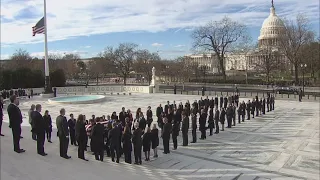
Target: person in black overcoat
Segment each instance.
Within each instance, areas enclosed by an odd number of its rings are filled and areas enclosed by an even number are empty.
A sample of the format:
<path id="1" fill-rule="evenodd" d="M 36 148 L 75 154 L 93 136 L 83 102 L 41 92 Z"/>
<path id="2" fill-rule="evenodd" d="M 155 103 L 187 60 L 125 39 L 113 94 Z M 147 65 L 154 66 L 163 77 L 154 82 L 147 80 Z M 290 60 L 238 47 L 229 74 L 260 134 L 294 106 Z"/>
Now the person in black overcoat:
<path id="1" fill-rule="evenodd" d="M 191 109 L 189 100 L 187 100 L 186 104 L 185 102 L 185 106 L 184 110 L 186 114 L 186 116 L 188 116 L 189 117 L 191 113 Z"/>
<path id="2" fill-rule="evenodd" d="M 231 128 L 232 123 L 233 111 L 232 105 L 230 104 L 226 111 L 227 121 L 227 128 Z"/>
<path id="3" fill-rule="evenodd" d="M 156 111 L 156 115 L 159 119 L 160 116 L 163 112 L 163 106 L 162 108 L 161 104 L 157 107 Z"/>
<path id="4" fill-rule="evenodd" d="M 34 130 L 36 134 L 37 138 L 37 153 L 40 155 L 44 156 L 48 155 L 44 152 L 45 132 L 46 129 L 45 122 L 42 115 L 40 113 L 42 108 L 40 104 L 37 104 L 36 107 L 35 111 L 32 114 L 32 118 L 34 125 Z"/>
<path id="5" fill-rule="evenodd" d="M 141 111 L 139 117 L 138 123 L 139 121 L 139 128 L 142 128 L 140 129 L 144 131 L 146 127 L 146 125 L 147 123 L 145 118 L 144 117 L 143 113 Z"/>
<path id="6" fill-rule="evenodd" d="M 215 133 L 216 134 L 220 133 L 219 132 L 219 126 L 220 116 L 219 118 L 220 113 L 217 106 L 216 107 L 214 115 L 214 120 L 216 130 Z M 225 124 L 222 124 L 222 129 L 224 125 Z"/>
<path id="7" fill-rule="evenodd" d="M 246 105 L 247 116 L 247 120 L 250 120 L 251 114 L 250 116 L 251 112 L 251 108 L 252 104 L 250 101 L 249 99 Z"/>
<path id="8" fill-rule="evenodd" d="M 225 125 L 223 124 L 225 124 L 226 112 L 225 108 L 222 108 L 220 114 L 220 118 L 219 116 L 220 120 L 221 125 L 222 123 L 222 127 L 221 131 L 225 131 L 224 130 Z"/>
<path id="9" fill-rule="evenodd" d="M 224 103 L 223 106 L 225 110 L 227 107 L 228 101 L 228 97 L 226 95 L 224 98 Z"/>
<path id="10" fill-rule="evenodd" d="M 75 137 L 75 129 L 76 119 L 75 119 L 73 114 L 70 114 L 70 119 L 68 120 L 68 124 L 70 136 L 70 141 L 71 145 L 73 145 L 77 146 L 76 140 Z"/>
<path id="11" fill-rule="evenodd" d="M 164 118 L 164 124 L 161 137 L 162 137 L 163 141 L 164 152 L 162 153 L 166 154 L 170 153 L 169 147 L 170 135 L 172 131 L 172 127 L 171 123 L 169 123 L 167 118 Z"/>
<path id="12" fill-rule="evenodd" d="M 132 141 L 134 149 L 135 163 L 133 164 L 140 164 L 141 166 L 142 162 L 141 158 L 142 146 L 142 135 L 143 133 L 141 128 L 139 128 L 139 123 L 137 122 L 133 125 L 135 126 L 135 130 L 133 132 Z"/>
<path id="13" fill-rule="evenodd" d="M 223 96 L 220 96 L 220 110 L 223 106 L 224 99 Z"/>
<path id="14" fill-rule="evenodd" d="M 3 97 L 0 97 L 0 136 L 4 136 L 2 133 L 2 129 L 3 115 Z"/>
<path id="15" fill-rule="evenodd" d="M 47 141 L 50 143 L 52 143 L 51 139 L 52 127 L 52 120 L 50 114 L 49 116 L 49 112 L 50 111 L 46 110 L 44 115 L 43 118 L 45 122 L 46 132 Z"/>
<path id="16" fill-rule="evenodd" d="M 238 121 L 239 125 L 241 122 L 241 114 L 242 112 L 241 105 L 237 107 L 237 111 Z"/>
<path id="17" fill-rule="evenodd" d="M 125 162 L 130 164 L 132 163 L 132 159 L 131 155 L 132 151 L 132 140 L 131 142 L 132 135 L 130 131 L 130 128 L 127 124 L 124 129 L 123 136 L 122 134 L 123 150 L 125 158 Z"/>
<path id="18" fill-rule="evenodd" d="M 150 149 L 151 145 L 152 137 L 151 131 L 149 127 L 148 126 L 145 130 L 145 132 L 143 136 L 143 151 L 145 154 L 145 161 L 149 161 L 150 159 Z"/>
<path id="19" fill-rule="evenodd" d="M 105 130 L 105 148 L 107 153 L 107 157 L 111 157 L 110 142 L 110 140 L 108 136 L 110 130 L 111 132 L 112 128 L 112 123 L 110 120 L 107 124 L 107 126 Z"/>
<path id="20" fill-rule="evenodd" d="M 127 116 L 127 114 L 124 107 L 122 107 L 122 110 L 119 114 L 119 119 L 123 126 L 125 125 L 125 119 Z"/>
<path id="21" fill-rule="evenodd" d="M 117 125 L 118 124 L 114 122 L 112 126 L 114 127 L 109 131 L 109 132 L 108 136 L 110 140 L 110 148 L 112 161 L 114 162 L 115 161 L 114 159 L 116 154 L 116 162 L 119 163 L 120 153 L 120 149 L 119 138 L 120 130 Z"/>
<path id="22" fill-rule="evenodd" d="M 211 107 L 209 111 L 209 112 L 208 127 L 210 131 L 210 135 L 208 136 L 212 136 L 213 134 L 213 129 L 215 128 L 214 119 L 213 107 Z"/>
<path id="23" fill-rule="evenodd" d="M 78 158 L 83 160 L 87 161 L 89 160 L 85 159 L 84 152 L 86 148 L 87 136 L 87 134 L 85 126 L 85 120 L 84 115 L 80 114 L 76 122 L 75 131 L 76 140 L 78 144 Z"/>
<path id="24" fill-rule="evenodd" d="M 218 106 L 219 102 L 218 96 L 216 94 L 214 101 L 214 105 L 217 106 Z"/>
<path id="25" fill-rule="evenodd" d="M 190 143 L 196 143 L 197 139 L 197 131 L 196 133 L 197 127 L 197 116 L 196 116 L 194 111 L 193 110 L 191 114 L 192 128 L 192 142 Z"/>
<path id="26" fill-rule="evenodd" d="M 255 99 L 253 99 L 251 105 L 251 110 L 252 118 L 256 117 L 255 116 L 255 112 L 257 105 L 257 101 L 256 103 Z"/>
<path id="27" fill-rule="evenodd" d="M 169 112 L 170 106 L 171 106 L 169 101 L 167 101 L 167 103 L 164 108 L 164 113 L 167 115 Z"/>
<path id="28" fill-rule="evenodd" d="M 182 116 L 182 134 L 183 142 L 183 146 L 188 146 L 188 139 L 189 123 L 189 117 L 185 115 L 187 114 L 183 113 Z"/>
<path id="29" fill-rule="evenodd" d="M 148 126 L 149 127 L 150 127 L 152 122 L 153 122 L 153 114 L 150 106 L 148 106 L 148 109 L 146 113 L 147 118 L 146 121 L 148 122 L 146 122 Z"/>
<path id="30" fill-rule="evenodd" d="M 92 150 L 94 153 L 96 161 L 97 160 L 103 161 L 104 157 L 104 125 L 100 123 L 100 118 L 96 118 L 96 125 L 93 127 L 92 132 L 91 138 L 92 144 Z"/>
<path id="31" fill-rule="evenodd" d="M 9 104 L 7 110 L 9 118 L 9 126 L 12 130 L 14 147 L 14 151 L 18 153 L 22 153 L 26 151 L 25 150 L 20 148 L 20 141 L 21 131 L 22 115 L 20 110 L 18 106 L 19 105 L 19 101 L 15 95 L 10 96 L 10 100 L 11 104 Z"/>
<path id="32" fill-rule="evenodd" d="M 262 105 L 262 114 L 265 114 L 266 104 L 266 100 L 267 99 L 263 98 Z"/>
<path id="33" fill-rule="evenodd" d="M 159 147 L 159 136 L 158 134 L 159 132 L 157 128 L 156 124 L 153 124 L 153 127 L 151 131 L 152 137 L 151 135 L 152 139 L 152 148 L 154 151 L 154 156 L 152 157 L 156 158 L 158 157 L 157 150 L 158 145 Z"/>
<path id="34" fill-rule="evenodd" d="M 162 111 L 160 115 L 158 118 L 157 122 L 160 129 L 163 129 L 163 125 L 164 123 L 163 122 L 164 114 Z"/>
<path id="35" fill-rule="evenodd" d="M 179 137 L 179 132 L 180 124 L 178 120 L 174 120 L 172 126 L 172 135 L 173 145 L 173 149 L 176 150 L 178 145 L 177 140 L 178 135 Z"/>
<path id="36" fill-rule="evenodd" d="M 201 133 L 201 135 L 200 139 L 206 139 L 206 125 L 207 115 L 202 108 L 199 120 L 199 129 Z"/>

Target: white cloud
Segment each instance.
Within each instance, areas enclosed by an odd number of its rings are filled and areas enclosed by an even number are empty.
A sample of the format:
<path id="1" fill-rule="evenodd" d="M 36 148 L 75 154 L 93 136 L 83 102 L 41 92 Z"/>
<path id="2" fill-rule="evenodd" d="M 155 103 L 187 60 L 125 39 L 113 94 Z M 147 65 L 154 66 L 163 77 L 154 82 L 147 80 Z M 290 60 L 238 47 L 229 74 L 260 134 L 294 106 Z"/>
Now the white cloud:
<path id="1" fill-rule="evenodd" d="M 164 31 L 171 28 L 177 28 L 179 32 L 182 29 L 189 30 L 210 20 L 218 20 L 227 15 L 232 18 L 240 21 L 250 26 L 261 26 L 262 22 L 268 15 L 268 9 L 270 6 L 270 1 L 244 0 L 201 0 L 178 0 L 174 1 L 170 0 L 107 0 L 93 0 L 89 1 L 69 0 L 47 0 L 48 25 L 48 40 L 53 41 L 67 39 L 79 36 L 87 36 L 115 32 L 142 31 L 155 32 Z M 7 45 L 10 44 L 32 43 L 43 42 L 43 35 L 38 35 L 32 38 L 31 28 L 41 17 L 19 20 L 14 18 L 22 10 L 28 8 L 32 8 L 33 12 L 41 14 L 43 9 L 43 1 L 35 0 L 1 0 L 1 17 L 7 20 L 1 22 L 1 44 Z M 275 3 L 278 15 L 290 18 L 294 18 L 294 14 L 301 13 L 305 15 L 318 25 L 319 9 L 319 0 L 308 0 L 308 4 L 300 0 L 277 0 Z"/>
<path id="2" fill-rule="evenodd" d="M 1 60 L 5 60 L 10 58 L 10 55 L 8 54 L 1 54 Z"/>
<path id="3" fill-rule="evenodd" d="M 177 45 L 173 47 L 179 48 L 187 46 L 185 45 Z"/>
<path id="4" fill-rule="evenodd" d="M 151 46 L 158 47 L 160 47 L 164 45 L 160 43 L 154 43 L 152 44 L 151 45 Z"/>

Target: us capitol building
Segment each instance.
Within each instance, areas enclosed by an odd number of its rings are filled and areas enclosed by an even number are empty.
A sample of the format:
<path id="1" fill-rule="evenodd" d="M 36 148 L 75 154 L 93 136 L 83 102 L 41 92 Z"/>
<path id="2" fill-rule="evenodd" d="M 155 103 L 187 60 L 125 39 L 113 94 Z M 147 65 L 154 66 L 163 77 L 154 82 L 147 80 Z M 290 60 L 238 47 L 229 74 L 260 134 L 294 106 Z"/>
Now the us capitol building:
<path id="1" fill-rule="evenodd" d="M 254 50 L 244 53 L 239 53 L 235 54 L 227 53 L 225 55 L 225 69 L 227 74 L 231 71 L 249 71 L 253 72 L 259 70 L 259 63 L 261 63 L 269 56 L 273 55 L 275 59 L 281 67 L 281 64 L 288 64 L 284 62 L 288 61 L 285 55 L 281 52 L 280 43 L 279 39 L 280 39 L 285 27 L 283 22 L 276 14 L 274 5 L 272 0 L 272 5 L 270 9 L 270 14 L 264 21 L 262 25 L 258 39 L 258 47 Z M 184 56 L 189 59 L 189 63 L 194 63 L 198 65 L 198 67 L 206 67 L 208 73 L 218 73 L 218 60 L 215 54 L 214 53 L 210 54 L 198 54 L 188 55 Z"/>

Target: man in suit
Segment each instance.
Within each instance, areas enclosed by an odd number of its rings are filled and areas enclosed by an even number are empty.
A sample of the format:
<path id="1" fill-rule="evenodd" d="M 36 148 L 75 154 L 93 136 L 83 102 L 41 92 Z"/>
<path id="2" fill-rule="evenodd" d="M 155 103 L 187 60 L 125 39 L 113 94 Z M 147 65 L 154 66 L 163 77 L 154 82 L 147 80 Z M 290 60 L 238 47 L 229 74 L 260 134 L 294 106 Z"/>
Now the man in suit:
<path id="1" fill-rule="evenodd" d="M 161 114 L 162 112 L 163 114 L 163 109 L 161 105 L 161 104 L 157 107 L 156 111 L 156 115 L 158 119 L 159 118 Z"/>
<path id="2" fill-rule="evenodd" d="M 26 151 L 22 149 L 20 149 L 20 144 L 21 131 L 22 115 L 20 110 L 18 106 L 19 105 L 19 101 L 15 95 L 13 95 L 10 98 L 10 102 L 12 103 L 8 106 L 7 110 L 9 118 L 9 126 L 12 130 L 14 146 L 14 151 L 18 153 L 22 153 Z"/>
<path id="3" fill-rule="evenodd" d="M 3 114 L 3 97 L 0 97 L 0 136 L 4 136 L 2 133 L 2 128 Z"/>
<path id="4" fill-rule="evenodd" d="M 35 106 L 35 110 L 32 114 L 32 118 L 34 125 L 34 131 L 36 134 L 37 140 L 36 138 L 37 144 L 37 153 L 42 156 L 46 156 L 48 154 L 44 152 L 45 132 L 46 126 L 45 127 L 45 122 L 42 115 L 40 113 L 42 108 L 40 104 L 38 104 Z"/>
<path id="5" fill-rule="evenodd" d="M 58 132 L 60 147 L 60 157 L 62 157 L 66 159 L 70 159 L 72 157 L 67 155 L 69 140 L 69 132 L 67 120 L 65 116 L 65 109 L 62 108 L 60 111 L 60 115 L 56 118 L 56 123 Z"/>
<path id="6" fill-rule="evenodd" d="M 120 145 L 119 140 L 120 136 L 119 135 L 121 132 L 118 126 L 117 127 L 117 123 L 113 123 L 113 127 L 109 132 L 108 137 L 110 140 L 111 157 L 113 162 L 114 162 L 115 154 L 116 152 L 116 158 L 117 158 L 116 162 L 119 163 L 120 153 L 120 147 L 119 147 Z"/>

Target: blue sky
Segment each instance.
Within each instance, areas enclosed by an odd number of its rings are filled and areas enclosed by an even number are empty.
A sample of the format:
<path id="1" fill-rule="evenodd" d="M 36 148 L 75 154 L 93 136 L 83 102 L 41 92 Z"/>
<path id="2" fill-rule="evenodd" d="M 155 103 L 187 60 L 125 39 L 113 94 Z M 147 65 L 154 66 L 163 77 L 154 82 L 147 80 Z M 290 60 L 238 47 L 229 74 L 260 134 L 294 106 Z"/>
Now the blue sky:
<path id="1" fill-rule="evenodd" d="M 127 42 L 132 42 L 138 44 L 140 48 L 148 49 L 153 52 L 159 52 L 161 57 L 171 59 L 183 55 L 192 53 L 191 50 L 192 40 L 190 36 L 193 28 L 202 25 L 212 20 L 220 20 L 222 17 L 227 16 L 235 20 L 247 25 L 251 36 L 255 43 L 260 32 L 259 31 L 264 19 L 268 17 L 271 4 L 271 0 L 177 0 L 133 0 L 129 1 L 125 0 L 93 0 L 89 1 L 79 0 L 47 0 L 47 4 L 49 52 L 55 54 L 76 53 L 85 58 L 95 56 L 107 46 L 116 46 L 120 43 Z M 1 0 L 1 59 L 6 59 L 17 49 L 21 48 L 27 50 L 31 55 L 35 56 L 42 57 L 44 46 L 43 42 L 44 36 L 40 34 L 33 38 L 31 28 L 43 15 L 43 0 Z M 289 19 L 293 19 L 298 13 L 302 13 L 310 20 L 312 29 L 319 35 L 319 0 L 313 0 L 304 1 L 298 0 L 274 0 L 277 14 L 281 17 Z"/>

